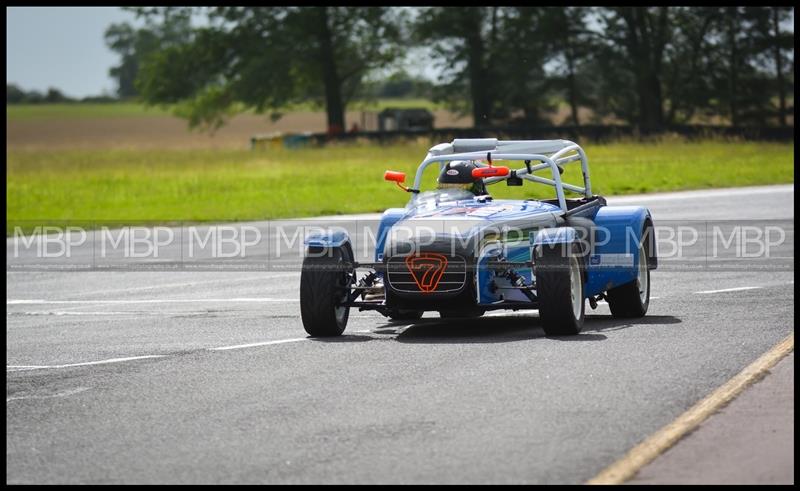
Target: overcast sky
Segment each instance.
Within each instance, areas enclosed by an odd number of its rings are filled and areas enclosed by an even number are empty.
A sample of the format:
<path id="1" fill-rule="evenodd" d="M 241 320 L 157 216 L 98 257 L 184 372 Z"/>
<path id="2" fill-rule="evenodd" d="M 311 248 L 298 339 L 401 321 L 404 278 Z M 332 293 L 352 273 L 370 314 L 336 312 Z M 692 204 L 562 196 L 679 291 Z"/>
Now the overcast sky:
<path id="1" fill-rule="evenodd" d="M 109 68 L 119 62 L 119 57 L 105 46 L 104 31 L 113 22 L 134 21 L 134 15 L 117 7 L 7 7 L 7 83 L 14 83 L 26 90 L 46 91 L 47 87 L 56 87 L 68 96 L 81 97 L 100 94 L 104 91 L 112 95 L 116 89 L 114 81 L 108 75 Z"/>

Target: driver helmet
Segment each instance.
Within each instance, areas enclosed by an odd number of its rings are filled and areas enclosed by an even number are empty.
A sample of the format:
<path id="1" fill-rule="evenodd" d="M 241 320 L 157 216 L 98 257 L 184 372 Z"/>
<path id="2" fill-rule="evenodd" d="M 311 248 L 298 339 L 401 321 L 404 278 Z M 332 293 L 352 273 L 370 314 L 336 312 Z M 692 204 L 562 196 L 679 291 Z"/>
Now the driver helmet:
<path id="1" fill-rule="evenodd" d="M 478 167 L 473 161 L 465 161 L 449 161 L 442 169 L 437 180 L 438 184 L 437 189 L 464 189 L 476 195 L 483 195 L 488 193 L 482 179 L 476 179 L 472 177 L 472 170 Z"/>

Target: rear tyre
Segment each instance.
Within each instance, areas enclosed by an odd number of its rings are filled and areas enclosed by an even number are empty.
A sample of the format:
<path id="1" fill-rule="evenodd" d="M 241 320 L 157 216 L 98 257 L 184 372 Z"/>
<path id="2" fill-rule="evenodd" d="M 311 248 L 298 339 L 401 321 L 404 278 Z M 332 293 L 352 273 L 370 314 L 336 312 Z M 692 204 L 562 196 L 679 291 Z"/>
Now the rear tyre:
<path id="1" fill-rule="evenodd" d="M 536 248 L 535 269 L 537 295 L 539 302 L 539 313 L 543 329 L 547 336 L 577 335 L 582 329 L 584 322 L 585 307 L 584 296 L 584 264 L 578 247 L 573 244 L 565 255 L 560 247 L 540 246 Z"/>
<path id="2" fill-rule="evenodd" d="M 645 316 L 649 306 L 650 292 L 650 272 L 648 268 L 648 246 L 651 234 L 644 234 L 645 238 L 640 245 L 638 253 L 637 278 L 633 281 L 607 291 L 606 297 L 612 316 L 616 318 L 636 318 Z"/>
<path id="3" fill-rule="evenodd" d="M 352 249 L 348 242 L 342 246 L 334 249 L 331 254 L 326 254 L 322 257 L 306 257 L 303 262 L 300 285 L 300 299 L 301 315 L 304 328 L 311 337 L 325 337 L 341 335 L 345 329 L 349 316 L 349 307 L 340 306 L 341 303 L 347 300 L 352 279 L 349 269 L 353 259 Z"/>

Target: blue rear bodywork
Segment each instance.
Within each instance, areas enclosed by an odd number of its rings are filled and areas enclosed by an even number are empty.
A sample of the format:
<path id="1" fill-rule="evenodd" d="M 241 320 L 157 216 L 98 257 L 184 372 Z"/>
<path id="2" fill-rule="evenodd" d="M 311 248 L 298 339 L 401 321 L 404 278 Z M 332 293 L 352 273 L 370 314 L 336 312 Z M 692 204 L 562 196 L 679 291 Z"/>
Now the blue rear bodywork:
<path id="1" fill-rule="evenodd" d="M 531 263 L 534 247 L 552 247 L 572 244 L 581 240 L 580 232 L 573 225 L 574 218 L 565 216 L 561 208 L 552 202 L 535 200 L 493 200 L 485 197 L 457 196 L 433 192 L 414 197 L 407 207 L 387 209 L 382 215 L 376 236 L 375 261 L 381 263 L 394 254 L 397 242 L 392 233 L 402 227 L 411 239 L 418 230 L 434 231 L 433 242 L 446 243 L 456 237 L 465 248 L 468 258 L 475 266 L 475 303 L 480 306 L 502 307 L 504 302 L 513 302 L 517 309 L 520 302 L 530 302 L 530 298 L 510 288 L 498 289 L 504 282 L 487 263 L 491 261 L 506 261 L 512 263 Z M 602 197 L 593 197 L 598 203 L 575 216 L 592 226 L 594 236 L 586 257 L 585 298 L 593 297 L 615 287 L 634 281 L 637 277 L 639 246 L 646 224 L 652 226 L 651 214 L 645 207 L 627 206 L 606 206 Z M 323 247 L 336 247 L 350 240 L 344 232 L 339 231 L 328 235 L 316 235 L 307 239 L 307 244 Z M 535 282 L 532 267 L 513 267 L 528 285 Z M 648 263 L 652 269 L 656 264 L 654 256 Z"/>
<path id="2" fill-rule="evenodd" d="M 579 236 L 559 207 L 552 203 L 534 200 L 487 200 L 471 199 L 432 202 L 425 204 L 410 205 L 403 209 L 390 209 L 385 212 L 380 223 L 375 254 L 376 262 L 387 256 L 387 238 L 395 225 L 419 225 L 431 222 L 437 228 L 458 228 L 464 239 L 485 234 L 487 230 L 500 231 L 501 240 L 484 243 L 477 241 L 472 254 L 477 267 L 476 282 L 476 303 L 486 305 L 506 301 L 528 301 L 520 292 L 491 290 L 489 286 L 493 280 L 498 281 L 493 271 L 485 265 L 490 261 L 500 259 L 514 263 L 531 262 L 533 248 L 539 245 L 569 244 L 579 240 Z M 643 207 L 627 206 L 609 207 L 604 204 L 591 209 L 579 216 L 594 223 L 594 239 L 591 243 L 591 251 L 586 256 L 585 297 L 591 297 L 637 279 L 639 246 L 646 221 L 652 222 L 649 211 Z M 514 270 L 530 284 L 534 281 L 532 268 L 520 268 Z M 511 226 L 515 234 L 502 235 L 503 226 Z M 444 229 L 440 236 L 449 236 Z"/>

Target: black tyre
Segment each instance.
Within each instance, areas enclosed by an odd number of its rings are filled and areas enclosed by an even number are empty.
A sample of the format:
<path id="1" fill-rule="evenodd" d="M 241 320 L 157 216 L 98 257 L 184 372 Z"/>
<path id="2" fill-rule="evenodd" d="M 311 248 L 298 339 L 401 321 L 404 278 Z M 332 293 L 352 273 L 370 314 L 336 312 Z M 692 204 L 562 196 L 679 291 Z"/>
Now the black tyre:
<path id="1" fill-rule="evenodd" d="M 349 308 L 338 305 L 347 299 L 352 276 L 348 270 L 353 260 L 353 252 L 348 242 L 344 245 L 321 257 L 306 257 L 303 262 L 300 285 L 300 303 L 303 326 L 307 333 L 313 337 L 337 336 L 342 334 L 345 329 L 349 316 Z"/>
<path id="2" fill-rule="evenodd" d="M 539 303 L 539 312 L 541 323 L 546 335 L 551 336 L 575 335 L 581 332 L 584 322 L 585 307 L 584 294 L 584 265 L 579 248 L 573 245 L 566 251 L 561 247 L 538 246 L 535 251 L 535 267 L 536 286 Z"/>
<path id="3" fill-rule="evenodd" d="M 405 310 L 400 310 L 392 309 L 387 314 L 390 319 L 398 321 L 411 321 L 420 319 L 423 315 L 425 311 Z"/>
<path id="4" fill-rule="evenodd" d="M 644 239 L 640 245 L 638 255 L 638 272 L 637 279 L 633 281 L 607 291 L 606 297 L 612 316 L 616 318 L 636 318 L 645 316 L 649 306 L 650 292 L 650 272 L 648 267 L 649 259 L 647 252 L 652 233 L 648 233 L 647 225 L 645 229 Z"/>

